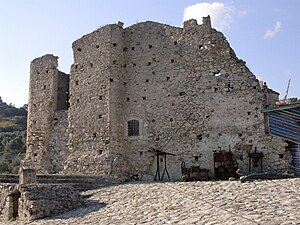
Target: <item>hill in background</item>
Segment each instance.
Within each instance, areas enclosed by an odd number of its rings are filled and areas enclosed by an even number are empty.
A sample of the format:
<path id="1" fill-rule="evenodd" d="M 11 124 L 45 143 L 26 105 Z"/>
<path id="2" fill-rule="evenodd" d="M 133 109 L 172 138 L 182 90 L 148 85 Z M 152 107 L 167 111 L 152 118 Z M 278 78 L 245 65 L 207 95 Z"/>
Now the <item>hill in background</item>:
<path id="1" fill-rule="evenodd" d="M 17 108 L 10 104 L 8 104 L 2 101 L 0 96 L 0 173 L 17 173 L 19 168 L 20 161 L 25 157 L 26 145 L 26 134 L 27 104 L 20 108 Z"/>

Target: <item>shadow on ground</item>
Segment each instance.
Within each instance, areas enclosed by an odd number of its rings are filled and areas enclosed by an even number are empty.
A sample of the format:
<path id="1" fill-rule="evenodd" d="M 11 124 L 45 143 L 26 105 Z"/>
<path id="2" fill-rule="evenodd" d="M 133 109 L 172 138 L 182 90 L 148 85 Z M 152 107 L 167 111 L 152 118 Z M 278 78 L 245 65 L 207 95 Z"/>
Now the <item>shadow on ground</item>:
<path id="1" fill-rule="evenodd" d="M 97 211 L 102 208 L 106 207 L 107 204 L 105 203 L 94 200 L 89 199 L 85 199 L 83 205 L 80 207 L 67 212 L 65 212 L 61 214 L 46 218 L 43 219 L 45 220 L 64 219 L 79 217 L 82 217 L 90 213 Z"/>

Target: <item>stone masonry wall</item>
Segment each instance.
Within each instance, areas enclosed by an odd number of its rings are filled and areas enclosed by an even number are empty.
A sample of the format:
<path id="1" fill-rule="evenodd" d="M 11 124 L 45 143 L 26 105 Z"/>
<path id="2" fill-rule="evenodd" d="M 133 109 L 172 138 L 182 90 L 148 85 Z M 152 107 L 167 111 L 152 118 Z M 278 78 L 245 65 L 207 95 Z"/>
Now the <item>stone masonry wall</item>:
<path id="1" fill-rule="evenodd" d="M 57 57 L 50 55 L 47 55 L 33 60 L 30 66 L 30 76 L 29 99 L 28 108 L 27 141 L 27 147 L 26 158 L 23 167 L 29 166 L 28 167 L 34 166 L 35 170 L 47 173 L 49 166 L 49 155 L 48 148 L 49 136 L 52 130 L 52 123 L 57 104 L 57 86 L 58 80 L 57 61 Z"/>
<path id="2" fill-rule="evenodd" d="M 68 155 L 67 145 L 68 141 L 68 137 L 69 137 L 67 129 L 68 127 L 68 111 L 66 110 L 55 111 L 54 118 L 52 124 L 52 131 L 49 136 L 49 144 L 48 149 L 51 168 L 49 166 L 48 170 L 51 173 L 58 173 L 62 171 L 64 167 L 64 163 Z"/>
<path id="3" fill-rule="evenodd" d="M 117 25 L 103 27 L 89 35 L 85 36 L 73 43 L 74 59 L 74 63 L 71 68 L 70 85 L 69 131 L 70 136 L 68 145 L 70 153 L 66 162 L 64 173 L 107 174 L 111 172 L 111 162 L 120 151 L 123 132 L 123 123 L 121 123 L 123 103 L 122 99 L 123 77 L 120 65 L 122 65 L 122 38 L 123 28 Z M 121 169 L 124 173 L 125 168 Z"/>
<path id="4" fill-rule="evenodd" d="M 74 62 L 71 68 L 69 88 L 69 110 L 65 112 L 68 116 L 68 130 L 62 123 L 54 135 L 50 125 L 55 115 L 52 109 L 47 111 L 32 110 L 29 117 L 31 126 L 35 116 L 48 115 L 50 123 L 43 123 L 42 128 L 46 133 L 37 137 L 51 138 L 55 155 L 62 149 L 62 159 L 55 158 L 56 172 L 64 165 L 63 174 L 107 174 L 117 177 L 129 178 L 133 176 L 146 180 L 153 180 L 156 168 L 156 159 L 152 148 L 172 153 L 177 156 L 167 156 L 168 170 L 173 180 L 179 180 L 181 175 L 180 166 L 183 160 L 187 166 L 197 165 L 211 170 L 210 175 L 213 175 L 213 151 L 220 149 L 233 151 L 243 172 L 247 174 L 249 165 L 248 153 L 256 147 L 258 151 L 264 153 L 263 164 L 263 171 L 285 170 L 289 165 L 291 157 L 286 148 L 286 143 L 281 139 L 266 134 L 266 122 L 262 110 L 265 105 L 273 104 L 278 98 L 278 94 L 259 82 L 242 60 L 238 59 L 223 34 L 211 28 L 210 18 L 206 17 L 200 26 L 194 19 L 185 22 L 183 28 L 152 22 L 142 22 L 123 29 L 122 23 L 107 25 L 79 39 L 73 43 Z M 138 120 L 139 135 L 128 136 L 128 121 Z M 65 130 L 68 135 L 68 151 L 63 149 L 64 142 L 55 143 Z M 35 144 L 44 157 L 50 154 L 48 149 Z M 27 159 L 37 165 L 32 151 L 29 147 Z M 29 127 L 29 146 L 36 135 Z M 160 164 L 164 165 L 164 159 L 160 158 Z M 33 95 L 32 99 L 39 99 L 39 96 Z M 53 99 L 58 98 L 53 93 Z"/>
<path id="5" fill-rule="evenodd" d="M 74 209 L 82 204 L 82 200 L 80 195 L 78 191 L 73 188 L 69 186 L 61 185 L 46 185 L 40 184 L 22 185 L 0 184 L 0 220 L 3 222 L 13 218 L 20 220 L 33 220 L 57 214 Z"/>
<path id="6" fill-rule="evenodd" d="M 256 147 L 265 154 L 264 165 L 265 170 L 285 167 L 287 154 L 284 148 L 286 144 L 281 140 L 265 135 L 264 117 L 261 111 L 265 103 L 265 96 L 259 85 L 258 81 L 245 65 L 243 61 L 237 58 L 222 33 L 210 28 L 210 21 L 201 25 L 197 25 L 195 20 L 185 22 L 183 29 L 150 22 L 140 23 L 125 29 L 125 51 L 124 55 L 126 80 L 124 116 L 123 124 L 132 119 L 140 120 L 141 127 L 141 135 L 136 137 L 127 137 L 126 125 L 124 131 L 125 144 L 124 151 L 131 160 L 132 170 L 141 177 L 150 174 L 154 175 L 156 166 L 154 154 L 148 151 L 150 146 L 178 155 L 168 158 L 169 170 L 173 179 L 179 179 L 180 173 L 180 163 L 183 159 L 189 166 L 196 165 L 213 170 L 213 151 L 220 147 L 224 150 L 232 149 L 238 156 L 239 165 L 243 172 L 247 172 L 248 165 L 247 146 Z M 279 153 L 283 153 L 286 157 L 280 160 Z M 199 161 L 194 161 L 194 156 L 201 156 Z"/>
<path id="7" fill-rule="evenodd" d="M 34 169 L 40 173 L 56 173 L 61 170 L 62 164 L 64 160 L 67 149 L 66 145 L 68 137 L 66 129 L 67 129 L 67 113 L 59 110 L 67 109 L 67 106 L 69 79 L 67 75 L 57 70 L 58 63 L 57 61 L 57 57 L 49 54 L 33 60 L 30 66 L 30 79 L 29 96 L 28 113 L 27 136 L 27 150 L 25 160 L 21 163 L 21 167 Z"/>

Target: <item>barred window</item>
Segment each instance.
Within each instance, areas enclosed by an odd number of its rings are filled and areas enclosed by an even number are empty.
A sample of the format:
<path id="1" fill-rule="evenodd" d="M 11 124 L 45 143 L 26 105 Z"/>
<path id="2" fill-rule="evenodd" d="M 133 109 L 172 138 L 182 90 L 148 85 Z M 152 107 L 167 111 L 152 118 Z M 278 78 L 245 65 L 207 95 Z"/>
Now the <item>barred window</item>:
<path id="1" fill-rule="evenodd" d="M 128 121 L 128 136 L 139 136 L 139 121 L 137 120 L 130 120 L 132 121 Z"/>

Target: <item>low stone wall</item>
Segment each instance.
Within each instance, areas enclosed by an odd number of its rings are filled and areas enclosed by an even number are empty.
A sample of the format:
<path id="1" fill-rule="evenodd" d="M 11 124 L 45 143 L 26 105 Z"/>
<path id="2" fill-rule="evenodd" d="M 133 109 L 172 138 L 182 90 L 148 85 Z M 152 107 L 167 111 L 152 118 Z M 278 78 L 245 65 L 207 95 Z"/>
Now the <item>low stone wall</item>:
<path id="1" fill-rule="evenodd" d="M 32 220 L 45 217 L 50 216 L 74 209 L 82 204 L 82 200 L 79 192 L 72 187 L 65 185 L 55 185 L 33 184 L 23 185 L 1 184 L 0 187 L 0 214 L 1 220 L 17 219 L 24 220 Z"/>
<path id="2" fill-rule="evenodd" d="M 36 183 L 39 184 L 44 184 L 44 185 L 48 184 L 55 185 L 60 184 L 64 184 L 72 187 L 79 191 L 84 191 L 93 189 L 97 189 L 102 187 L 112 185 L 119 184 L 124 182 L 124 179 L 113 176 L 106 175 L 102 176 L 98 175 L 73 175 L 51 174 L 37 174 L 36 177 Z M 19 184 L 19 175 L 15 174 L 0 174 L 0 185 L 2 183 Z"/>

